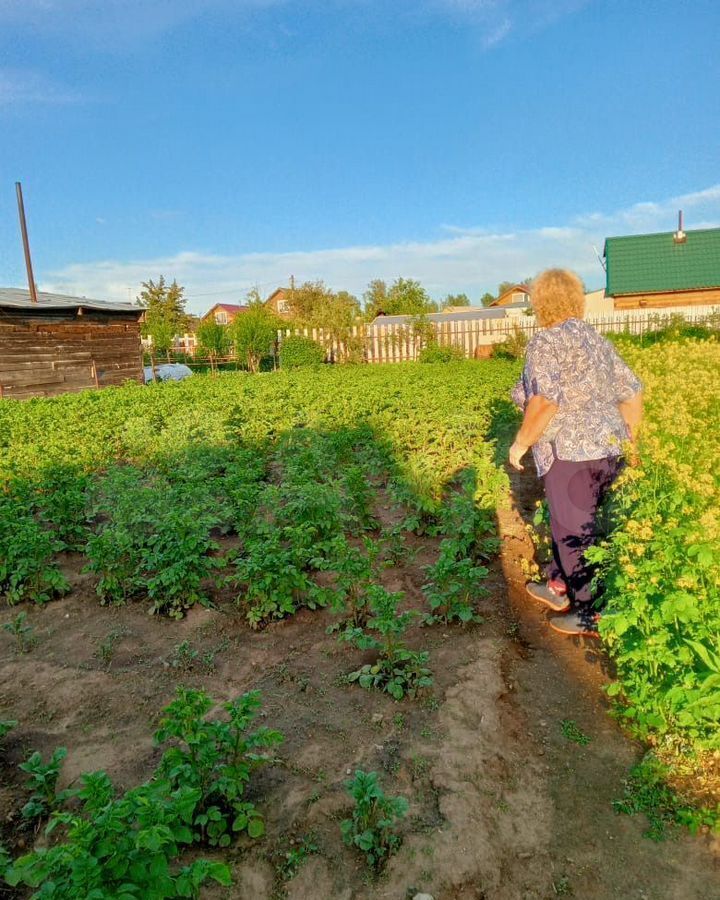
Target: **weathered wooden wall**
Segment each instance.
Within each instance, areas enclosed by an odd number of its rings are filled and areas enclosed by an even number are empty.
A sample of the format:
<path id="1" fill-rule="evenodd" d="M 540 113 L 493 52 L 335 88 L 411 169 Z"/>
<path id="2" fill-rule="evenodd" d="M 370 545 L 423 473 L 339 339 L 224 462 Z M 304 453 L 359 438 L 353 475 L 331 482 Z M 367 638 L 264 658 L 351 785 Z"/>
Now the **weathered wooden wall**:
<path id="1" fill-rule="evenodd" d="M 720 305 L 720 288 L 670 292 L 627 295 L 614 297 L 614 310 L 645 309 L 665 309 L 682 305 L 688 306 L 695 305 Z"/>
<path id="2" fill-rule="evenodd" d="M 72 318 L 66 321 L 38 320 L 15 315 L 0 317 L 0 397 L 21 399 L 58 394 L 121 384 L 128 380 L 143 382 L 142 354 L 139 322 L 123 317 Z"/>

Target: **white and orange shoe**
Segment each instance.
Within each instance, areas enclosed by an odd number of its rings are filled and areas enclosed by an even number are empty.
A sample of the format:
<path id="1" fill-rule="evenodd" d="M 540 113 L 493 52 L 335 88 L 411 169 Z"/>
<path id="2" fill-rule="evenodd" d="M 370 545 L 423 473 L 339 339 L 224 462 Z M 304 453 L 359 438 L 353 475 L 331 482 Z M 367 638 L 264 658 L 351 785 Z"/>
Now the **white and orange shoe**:
<path id="1" fill-rule="evenodd" d="M 554 612 L 559 613 L 567 612 L 570 608 L 570 601 L 568 597 L 565 585 L 561 582 L 551 580 L 545 583 L 535 583 L 531 582 L 526 585 L 526 591 L 530 597 L 546 606 Z"/>
<path id="2" fill-rule="evenodd" d="M 592 608 L 576 607 L 569 614 L 549 616 L 548 621 L 551 628 L 555 631 L 566 636 L 585 637 L 599 639 L 598 623 L 601 615 Z"/>

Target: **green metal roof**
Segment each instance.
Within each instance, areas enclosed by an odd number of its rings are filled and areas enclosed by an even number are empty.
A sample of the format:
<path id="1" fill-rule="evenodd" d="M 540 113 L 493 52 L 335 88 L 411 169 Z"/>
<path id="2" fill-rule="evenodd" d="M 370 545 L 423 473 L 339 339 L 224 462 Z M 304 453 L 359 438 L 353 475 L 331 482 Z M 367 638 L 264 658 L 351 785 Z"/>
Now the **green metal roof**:
<path id="1" fill-rule="evenodd" d="M 720 287 L 720 228 L 686 231 L 686 242 L 676 243 L 673 239 L 674 232 L 643 235 L 613 237 L 606 239 L 604 252 L 607 268 L 607 294 L 612 296 Z"/>

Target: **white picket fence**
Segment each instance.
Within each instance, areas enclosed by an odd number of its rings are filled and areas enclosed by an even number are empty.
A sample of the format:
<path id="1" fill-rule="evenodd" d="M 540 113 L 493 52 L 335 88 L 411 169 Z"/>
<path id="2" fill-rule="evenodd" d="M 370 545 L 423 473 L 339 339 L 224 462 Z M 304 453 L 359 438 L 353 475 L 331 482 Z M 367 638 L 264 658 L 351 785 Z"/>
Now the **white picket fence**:
<path id="1" fill-rule="evenodd" d="M 325 347 L 327 362 L 337 362 L 355 358 L 371 363 L 403 362 L 416 359 L 431 337 L 440 345 L 459 347 L 467 358 L 486 355 L 493 344 L 503 342 L 519 330 L 530 337 L 539 329 L 534 316 L 516 315 L 500 319 L 469 319 L 436 323 L 419 320 L 408 324 L 377 324 L 353 326 L 343 340 L 319 328 L 289 328 L 278 331 L 279 344 L 290 335 L 303 335 L 311 338 Z M 680 316 L 690 324 L 707 324 L 709 319 L 716 328 L 720 319 L 720 306 L 686 306 L 663 309 L 634 309 L 586 319 L 601 333 L 626 332 L 637 335 L 664 327 L 674 317 Z"/>

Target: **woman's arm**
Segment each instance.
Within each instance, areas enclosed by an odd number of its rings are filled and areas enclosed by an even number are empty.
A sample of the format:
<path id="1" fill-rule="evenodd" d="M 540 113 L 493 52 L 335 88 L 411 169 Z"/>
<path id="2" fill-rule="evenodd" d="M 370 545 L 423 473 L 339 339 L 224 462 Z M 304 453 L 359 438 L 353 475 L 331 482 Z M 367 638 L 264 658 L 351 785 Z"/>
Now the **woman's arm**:
<path id="1" fill-rule="evenodd" d="M 643 396 L 642 391 L 639 391 L 628 400 L 619 403 L 618 408 L 623 419 L 629 431 L 631 444 L 636 445 L 637 437 L 643 414 Z"/>
<path id="2" fill-rule="evenodd" d="M 522 424 L 510 449 L 509 456 L 510 464 L 519 471 L 523 470 L 520 460 L 527 450 L 538 441 L 560 407 L 542 395 L 534 395 L 527 403 Z"/>
<path id="3" fill-rule="evenodd" d="M 522 376 L 517 382 L 512 390 L 511 395 L 512 403 L 521 411 L 523 411 L 527 400 L 525 388 Z"/>

